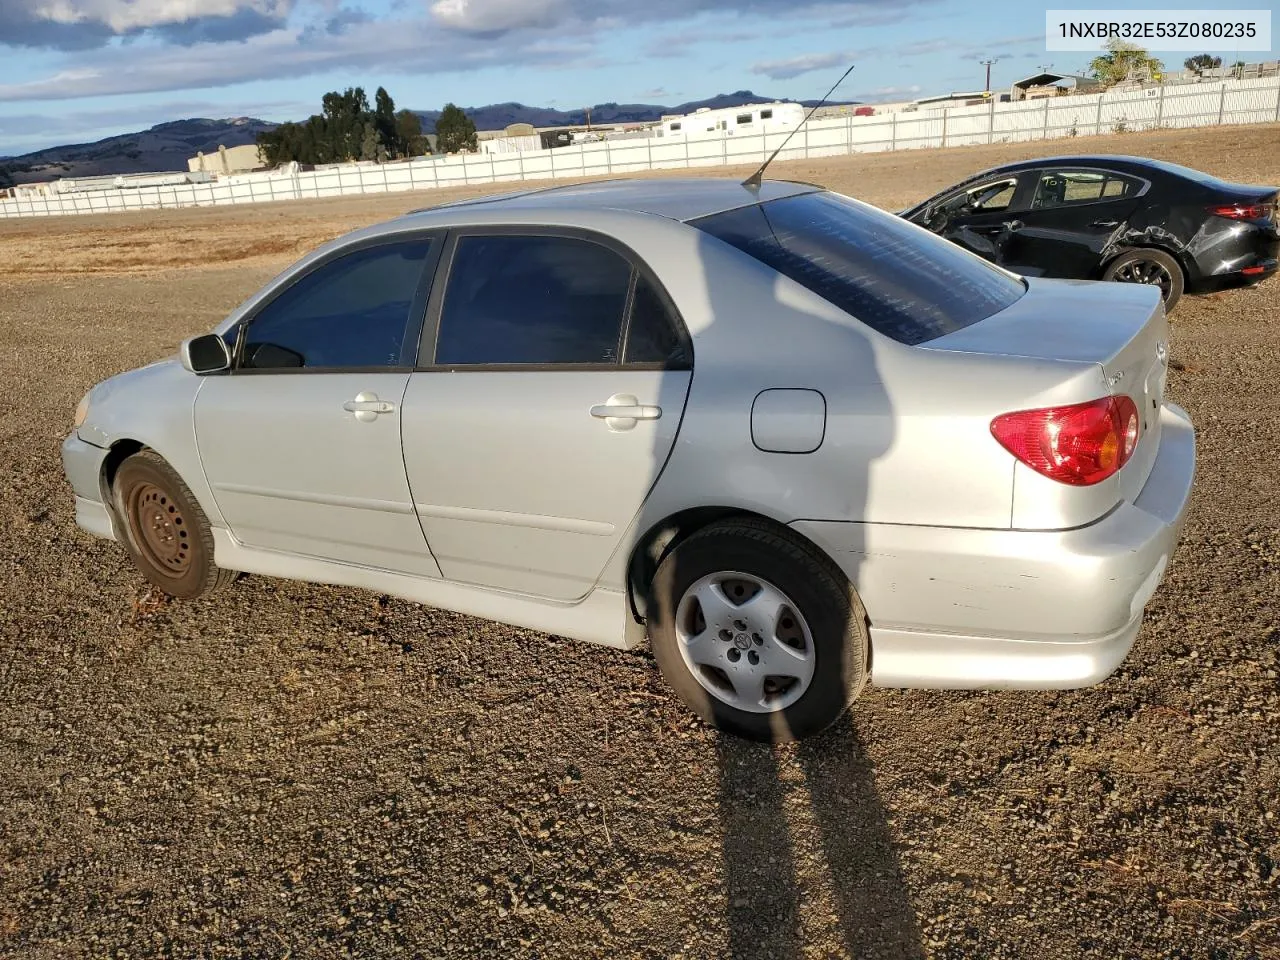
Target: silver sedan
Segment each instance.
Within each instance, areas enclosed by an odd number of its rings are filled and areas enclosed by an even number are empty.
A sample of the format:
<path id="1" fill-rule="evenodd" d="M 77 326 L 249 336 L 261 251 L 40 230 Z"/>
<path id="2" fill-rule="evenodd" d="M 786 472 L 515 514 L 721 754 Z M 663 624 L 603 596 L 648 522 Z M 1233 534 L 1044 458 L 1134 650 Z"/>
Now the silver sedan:
<path id="1" fill-rule="evenodd" d="M 360 587 L 527 628 L 628 649 L 648 637 L 664 677 L 695 712 L 720 728 L 758 739 L 804 738 L 836 720 L 865 684 L 933 688 L 1078 688 L 1107 678 L 1127 655 L 1176 541 L 1194 477 L 1195 437 L 1186 413 L 1164 399 L 1170 331 L 1155 287 L 1021 278 L 888 213 L 811 185 L 770 180 L 754 187 L 723 179 L 652 179 L 556 187 L 435 207 L 352 233 L 307 255 L 174 357 L 103 381 L 85 395 L 62 451 L 82 529 L 121 542 L 148 581 L 179 598 L 208 594 L 241 572 Z"/>

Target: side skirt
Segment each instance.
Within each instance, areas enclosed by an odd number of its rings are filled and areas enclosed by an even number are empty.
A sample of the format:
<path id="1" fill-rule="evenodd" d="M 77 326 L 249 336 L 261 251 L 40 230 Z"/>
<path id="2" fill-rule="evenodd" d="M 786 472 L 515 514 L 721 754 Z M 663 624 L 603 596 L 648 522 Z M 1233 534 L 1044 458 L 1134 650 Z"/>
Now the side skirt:
<path id="1" fill-rule="evenodd" d="M 635 646 L 634 631 L 628 631 L 627 599 L 623 592 L 596 588 L 582 600 L 568 605 L 469 585 L 411 576 L 383 570 L 247 547 L 237 542 L 225 528 L 214 527 L 215 563 L 224 569 L 295 580 L 354 587 L 391 595 L 420 604 L 550 634 L 621 649 Z"/>

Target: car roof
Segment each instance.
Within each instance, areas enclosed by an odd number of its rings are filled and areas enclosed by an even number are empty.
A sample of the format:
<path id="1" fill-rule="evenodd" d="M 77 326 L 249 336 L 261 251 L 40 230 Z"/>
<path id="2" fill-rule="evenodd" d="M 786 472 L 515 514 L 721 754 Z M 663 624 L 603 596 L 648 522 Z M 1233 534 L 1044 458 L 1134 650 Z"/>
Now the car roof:
<path id="1" fill-rule="evenodd" d="M 715 177 L 650 177 L 646 178 L 602 180 L 471 198 L 412 211 L 406 217 L 427 217 L 438 211 L 456 212 L 461 208 L 482 208 L 486 211 L 496 210 L 564 212 L 592 210 L 610 210 L 655 215 L 683 222 L 761 202 L 824 190 L 820 186 L 796 181 L 764 180 L 758 188 L 748 187 L 735 178 Z"/>
<path id="2" fill-rule="evenodd" d="M 1040 167 L 1065 165 L 1084 166 L 1094 165 L 1103 166 L 1134 166 L 1151 167 L 1155 165 L 1153 159 L 1135 156 L 1100 154 L 1079 154 L 1077 155 L 1062 155 L 1042 157 L 1005 164 L 992 169 L 1023 169 Z"/>

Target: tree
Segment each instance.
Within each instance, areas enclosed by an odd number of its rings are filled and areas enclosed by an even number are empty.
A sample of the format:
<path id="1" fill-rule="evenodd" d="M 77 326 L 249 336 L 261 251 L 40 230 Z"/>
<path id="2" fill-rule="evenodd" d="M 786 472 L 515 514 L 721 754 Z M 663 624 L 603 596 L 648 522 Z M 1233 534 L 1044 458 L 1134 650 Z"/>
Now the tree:
<path id="1" fill-rule="evenodd" d="M 395 114 L 395 134 L 396 152 L 401 156 L 409 157 L 422 155 L 428 152 L 428 144 L 422 133 L 420 117 L 410 109 L 403 109 Z"/>
<path id="2" fill-rule="evenodd" d="M 444 107 L 436 123 L 437 144 L 441 152 L 448 153 L 477 150 L 476 128 L 474 122 L 458 107 L 452 103 L 448 103 Z"/>
<path id="3" fill-rule="evenodd" d="M 379 159 L 379 153 L 382 148 L 379 139 L 377 127 L 374 122 L 365 124 L 363 136 L 361 140 L 360 159 L 367 161 L 375 161 Z"/>
<path id="4" fill-rule="evenodd" d="M 1221 67 L 1222 63 L 1221 57 L 1204 54 L 1200 54 L 1195 56 L 1187 58 L 1184 62 L 1185 69 L 1200 72 L 1208 69 L 1215 69 Z"/>
<path id="5" fill-rule="evenodd" d="M 1151 57 L 1145 49 L 1117 38 L 1112 38 L 1106 45 L 1107 53 L 1097 56 L 1091 61 L 1090 70 L 1093 77 L 1108 87 L 1127 79 L 1156 79 L 1163 73 L 1164 65 L 1159 59 Z"/>
<path id="6" fill-rule="evenodd" d="M 342 92 L 332 91 L 322 97 L 322 113 L 311 115 L 306 121 L 285 123 L 273 130 L 260 133 L 256 138 L 264 160 L 270 167 L 293 161 L 309 164 L 341 163 L 360 159 L 383 161 L 392 156 L 404 156 L 425 151 L 425 141 L 421 136 L 421 125 L 411 110 L 394 111 L 394 101 L 384 88 L 379 87 L 375 95 L 376 109 L 371 110 L 363 89 L 355 86 Z M 412 117 L 412 125 L 405 117 Z"/>
<path id="7" fill-rule="evenodd" d="M 323 115 L 327 123 L 328 142 L 335 155 L 333 161 L 354 160 L 361 156 L 364 127 L 370 119 L 370 108 L 363 87 L 348 88 L 342 93 L 332 92 L 324 95 L 322 102 Z"/>
<path id="8" fill-rule="evenodd" d="M 394 100 L 381 85 L 377 90 L 375 96 L 374 123 L 376 127 L 378 140 L 380 145 L 387 154 L 398 155 L 395 105 Z"/>

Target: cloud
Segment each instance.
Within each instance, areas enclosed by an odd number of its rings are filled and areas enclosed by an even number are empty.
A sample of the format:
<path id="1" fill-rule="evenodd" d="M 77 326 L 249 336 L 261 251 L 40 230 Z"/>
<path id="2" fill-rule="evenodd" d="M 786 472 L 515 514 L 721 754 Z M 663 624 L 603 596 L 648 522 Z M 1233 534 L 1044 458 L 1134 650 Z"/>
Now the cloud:
<path id="1" fill-rule="evenodd" d="M 919 84 L 903 86 L 888 86 L 877 88 L 871 91 L 855 93 L 849 99 L 867 103 L 886 102 L 914 99 L 923 89 Z"/>
<path id="2" fill-rule="evenodd" d="M 239 40 L 278 28 L 285 22 L 296 0 L 33 0 L 0 0 L 0 46 L 82 50 L 104 45 L 113 37 L 132 37 L 149 32 L 175 44 Z"/>
<path id="3" fill-rule="evenodd" d="M 440 25 L 463 32 L 492 36 L 523 28 L 543 28 L 552 26 L 564 19 L 569 7 L 567 0 L 435 0 L 430 7 L 430 13 Z"/>
<path id="4" fill-rule="evenodd" d="M 874 0 L 847 3 L 797 0 L 648 0 L 638 3 L 633 0 L 434 0 L 429 7 L 432 17 L 440 24 L 455 30 L 493 36 L 530 27 L 567 26 L 598 28 L 610 25 L 621 26 L 646 22 L 670 22 L 687 20 L 702 14 L 742 16 L 752 14 L 823 21 L 825 27 L 873 26 L 898 22 L 909 16 L 912 8 L 932 4 L 939 0 L 901 0 L 891 6 Z M 717 24 L 717 40 L 723 31 L 724 22 Z"/>
<path id="5" fill-rule="evenodd" d="M 285 27 L 235 44 L 201 43 L 185 48 L 159 48 L 142 57 L 115 47 L 78 54 L 73 66 L 41 79 L 0 85 L 0 102 L 73 99 L 80 97 L 214 88 L 261 80 L 329 72 L 362 63 L 377 63 L 380 71 L 390 74 L 451 72 L 510 65 L 515 53 L 524 64 L 540 64 L 550 67 L 588 63 L 593 52 L 590 43 L 567 40 L 522 40 L 518 50 L 489 42 L 461 42 L 422 19 L 352 23 L 337 33 Z"/>
<path id="6" fill-rule="evenodd" d="M 798 0 L 499 0 L 415 0 L 397 14 L 383 6 L 376 17 L 355 0 L 119 0 L 0 0 L 0 43 L 58 46 L 79 52 L 56 61 L 44 76 L 0 78 L 0 101 L 47 100 L 201 89 L 371 67 L 387 74 L 426 74 L 537 65 L 545 69 L 582 69 L 594 65 L 601 32 L 662 21 L 674 50 L 687 43 L 758 37 L 763 24 L 783 24 L 790 30 L 808 29 L 835 15 L 873 20 L 885 12 L 880 3 L 815 3 Z M 823 53 L 806 63 L 800 57 L 757 65 L 767 75 L 786 78 L 823 67 Z M 143 53 L 106 40 L 141 33 L 155 40 Z M 894 9 L 896 14 L 937 0 L 900 0 Z M 72 32 L 52 36 L 47 31 L 56 28 Z"/>
<path id="7" fill-rule="evenodd" d="M 843 53 L 833 52 L 818 54 L 807 54 L 784 59 L 757 63 L 750 68 L 753 73 L 766 76 L 774 80 L 790 79 L 812 71 L 832 68 L 838 65 L 847 65 L 852 57 Z"/>

